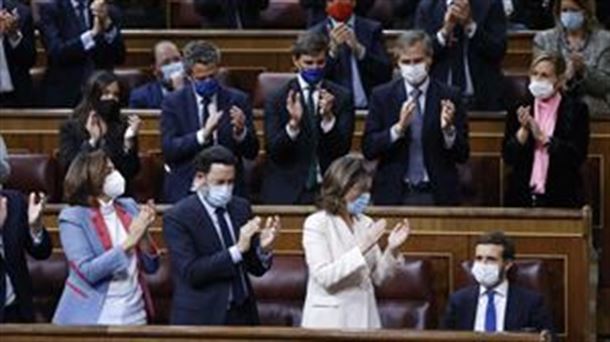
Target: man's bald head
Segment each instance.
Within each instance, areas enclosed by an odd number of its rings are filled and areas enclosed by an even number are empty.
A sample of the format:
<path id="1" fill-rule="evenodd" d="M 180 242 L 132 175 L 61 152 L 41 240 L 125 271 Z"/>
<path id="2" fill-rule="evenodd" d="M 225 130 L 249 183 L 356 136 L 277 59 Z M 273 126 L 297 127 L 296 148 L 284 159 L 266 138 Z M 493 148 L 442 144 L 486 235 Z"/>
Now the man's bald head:
<path id="1" fill-rule="evenodd" d="M 180 51 L 174 43 L 170 41 L 159 41 L 154 47 L 153 51 L 156 69 L 160 69 L 164 65 L 179 61 L 181 60 L 181 56 Z"/>

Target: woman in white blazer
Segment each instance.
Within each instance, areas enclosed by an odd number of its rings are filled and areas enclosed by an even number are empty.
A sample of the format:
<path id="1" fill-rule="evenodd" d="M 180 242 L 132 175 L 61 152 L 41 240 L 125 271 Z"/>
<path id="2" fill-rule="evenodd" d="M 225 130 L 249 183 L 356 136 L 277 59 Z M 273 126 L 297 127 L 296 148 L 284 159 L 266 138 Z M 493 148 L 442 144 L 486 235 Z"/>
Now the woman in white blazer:
<path id="1" fill-rule="evenodd" d="M 303 244 L 309 276 L 301 326 L 312 328 L 380 328 L 381 324 L 376 302 L 373 284 L 378 285 L 391 276 L 396 267 L 404 261 L 399 251 L 401 245 L 407 240 L 410 228 L 407 219 L 396 225 L 388 237 L 387 247 L 384 252 L 377 244 L 384 232 L 386 224 L 385 220 L 374 221 L 363 213 L 370 200 L 371 177 L 366 168 L 364 160 L 360 155 L 347 155 L 333 162 L 325 174 L 318 203 L 319 211 L 309 216 L 304 223 Z"/>

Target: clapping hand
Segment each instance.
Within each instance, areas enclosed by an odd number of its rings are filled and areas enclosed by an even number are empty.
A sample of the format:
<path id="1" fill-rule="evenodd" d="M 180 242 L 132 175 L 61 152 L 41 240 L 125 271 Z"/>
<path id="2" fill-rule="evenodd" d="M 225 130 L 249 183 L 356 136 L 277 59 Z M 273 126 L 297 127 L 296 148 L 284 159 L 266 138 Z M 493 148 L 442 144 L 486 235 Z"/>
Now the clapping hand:
<path id="1" fill-rule="evenodd" d="M 149 228 L 153 223 L 155 219 L 156 215 L 156 211 L 154 203 L 151 199 L 146 204 L 142 205 L 138 214 L 132 222 L 129 228 L 129 233 L 126 240 L 123 244 L 123 248 L 126 252 L 130 250 L 140 243 L 143 237 L 146 236 Z"/>
<path id="2" fill-rule="evenodd" d="M 453 123 L 455 115 L 455 106 L 451 100 L 441 100 L 441 129 L 445 131 L 446 130 L 453 126 Z"/>
<path id="3" fill-rule="evenodd" d="M 408 219 L 404 219 L 404 220 L 396 224 L 388 237 L 387 249 L 396 257 L 399 252 L 400 248 L 408 238 L 410 233 L 410 225 Z"/>
<path id="4" fill-rule="evenodd" d="M 245 129 L 246 125 L 246 118 L 244 113 L 240 108 L 236 106 L 232 106 L 230 109 L 231 123 L 233 126 L 233 133 L 235 137 L 238 137 L 242 135 Z"/>
<path id="5" fill-rule="evenodd" d="M 261 218 L 257 216 L 249 221 L 241 227 L 238 240 L 236 245 L 240 253 L 244 254 L 250 250 L 252 238 L 255 234 L 260 233 L 261 229 L 260 226 L 261 222 Z"/>
<path id="6" fill-rule="evenodd" d="M 46 196 L 43 192 L 35 193 L 33 192 L 29 194 L 28 213 L 28 223 L 32 234 L 37 235 L 41 231 L 43 227 L 43 223 L 42 221 L 44 209 L 46 205 Z"/>
<path id="7" fill-rule="evenodd" d="M 412 122 L 416 107 L 416 102 L 412 99 L 404 102 L 401 109 L 400 114 L 399 120 L 396 124 L 400 132 L 404 133 L 411 122 Z"/>
<path id="8" fill-rule="evenodd" d="M 373 246 L 375 246 L 383 234 L 384 233 L 387 222 L 385 219 L 381 219 L 369 225 L 370 226 L 363 235 L 359 238 L 358 245 L 362 253 L 362 254 L 366 254 Z"/>
<path id="9" fill-rule="evenodd" d="M 290 89 L 286 101 L 286 108 L 289 114 L 290 118 L 288 124 L 292 130 L 298 130 L 303 114 L 303 107 L 301 103 L 301 96 L 300 92 Z"/>
<path id="10" fill-rule="evenodd" d="M 260 245 L 264 252 L 270 252 L 273 248 L 274 243 L 276 240 L 277 236 L 281 230 L 281 222 L 279 216 L 274 216 L 272 217 L 268 217 L 265 226 L 265 228 L 261 230 L 260 235 Z"/>
<path id="11" fill-rule="evenodd" d="M 319 104 L 320 112 L 322 116 L 323 120 L 331 120 L 334 115 L 332 111 L 335 99 L 334 95 L 325 89 L 320 89 L 320 97 Z"/>
<path id="12" fill-rule="evenodd" d="M 107 130 L 107 126 L 103 119 L 102 119 L 93 111 L 91 111 L 87 119 L 85 126 L 90 138 L 90 143 L 95 146 L 99 140 L 106 134 Z"/>

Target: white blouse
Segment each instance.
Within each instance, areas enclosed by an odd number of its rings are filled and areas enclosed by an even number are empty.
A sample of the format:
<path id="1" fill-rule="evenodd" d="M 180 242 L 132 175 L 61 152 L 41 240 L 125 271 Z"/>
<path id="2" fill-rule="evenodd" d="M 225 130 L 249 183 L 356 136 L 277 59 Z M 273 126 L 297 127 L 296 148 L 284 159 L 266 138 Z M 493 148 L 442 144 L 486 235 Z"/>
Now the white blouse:
<path id="1" fill-rule="evenodd" d="M 143 293 L 138 280 L 138 271 L 136 254 L 132 252 L 128 254 L 129 264 L 127 271 L 115 272 L 109 286 L 100 316 L 98 319 L 98 324 L 103 325 L 142 325 L 146 324 L 146 314 Z M 100 208 L 111 239 L 112 245 L 114 247 L 123 243 L 127 238 L 127 231 L 120 220 L 111 201 L 108 203 L 101 202 Z"/>

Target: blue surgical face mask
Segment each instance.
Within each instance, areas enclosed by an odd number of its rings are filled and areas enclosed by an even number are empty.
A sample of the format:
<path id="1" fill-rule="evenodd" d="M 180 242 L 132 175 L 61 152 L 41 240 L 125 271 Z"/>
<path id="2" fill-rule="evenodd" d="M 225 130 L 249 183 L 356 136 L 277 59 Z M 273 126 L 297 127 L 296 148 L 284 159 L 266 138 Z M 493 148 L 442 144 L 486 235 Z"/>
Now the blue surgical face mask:
<path id="1" fill-rule="evenodd" d="M 211 205 L 216 208 L 224 207 L 231 201 L 232 197 L 233 189 L 233 184 L 229 185 L 208 185 L 207 187 L 203 187 L 203 193 L 204 197 L 208 202 Z"/>
<path id="2" fill-rule="evenodd" d="M 363 193 L 354 200 L 350 202 L 347 203 L 347 210 L 350 214 L 355 215 L 359 215 L 363 213 L 367 207 L 369 205 L 371 196 L 370 193 L 366 192 L 364 193 Z"/>
<path id="3" fill-rule="evenodd" d="M 183 76 L 184 74 L 184 67 L 182 61 L 179 61 L 164 65 L 160 67 L 160 70 L 163 76 L 163 80 L 166 82 L 171 83 L 172 78 L 175 76 Z"/>
<path id="4" fill-rule="evenodd" d="M 585 20 L 583 11 L 566 11 L 561 13 L 561 22 L 565 29 L 569 31 L 574 31 L 579 29 L 583 27 Z"/>
<path id="5" fill-rule="evenodd" d="M 220 86 L 217 80 L 213 77 L 209 77 L 203 80 L 195 80 L 194 82 L 195 90 L 199 96 L 206 98 L 212 97 L 218 90 Z"/>
<path id="6" fill-rule="evenodd" d="M 313 68 L 303 69 L 300 72 L 301 77 L 311 86 L 318 84 L 322 79 L 324 75 L 324 70 L 325 69 L 316 67 L 317 68 Z"/>

